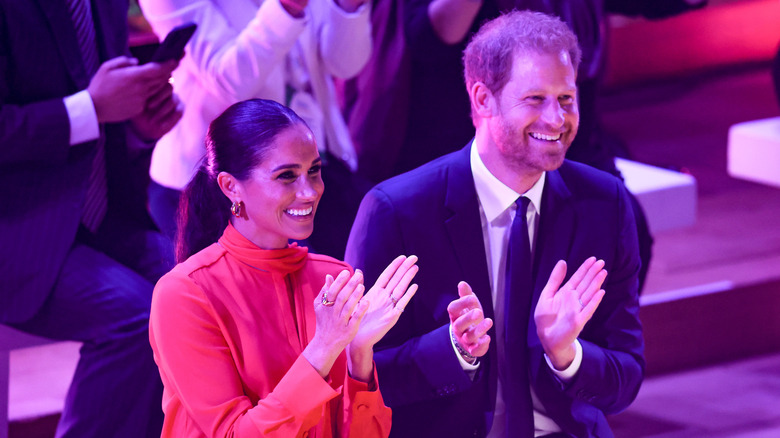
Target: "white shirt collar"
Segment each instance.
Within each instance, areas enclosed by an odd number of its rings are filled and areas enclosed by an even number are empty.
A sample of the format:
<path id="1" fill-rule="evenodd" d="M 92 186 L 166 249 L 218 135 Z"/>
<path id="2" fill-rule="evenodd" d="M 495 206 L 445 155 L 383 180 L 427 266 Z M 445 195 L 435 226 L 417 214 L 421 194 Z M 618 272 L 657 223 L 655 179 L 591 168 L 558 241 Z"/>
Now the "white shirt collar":
<path id="1" fill-rule="evenodd" d="M 496 178 L 487 168 L 479 155 L 475 138 L 472 143 L 470 154 L 470 163 L 478 197 L 488 223 L 492 222 L 511 207 L 521 195 L 530 199 L 530 204 L 538 215 L 541 210 L 541 204 L 542 194 L 546 178 L 546 172 L 544 172 L 537 182 L 524 194 L 520 194 L 515 191 Z"/>

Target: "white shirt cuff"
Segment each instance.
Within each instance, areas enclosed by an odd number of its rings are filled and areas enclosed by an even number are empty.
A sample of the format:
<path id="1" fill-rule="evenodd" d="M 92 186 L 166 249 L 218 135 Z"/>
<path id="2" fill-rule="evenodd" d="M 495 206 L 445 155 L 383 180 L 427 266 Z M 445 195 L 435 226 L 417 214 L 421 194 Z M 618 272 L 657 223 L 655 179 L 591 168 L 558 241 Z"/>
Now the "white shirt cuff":
<path id="1" fill-rule="evenodd" d="M 556 370 L 546 353 L 544 357 L 549 367 L 558 379 L 565 383 L 571 380 L 576 374 L 581 366 L 583 355 L 582 347 L 578 339 L 575 339 L 575 356 L 569 367 L 562 371 Z"/>
<path id="2" fill-rule="evenodd" d="M 70 128 L 70 145 L 72 146 L 89 141 L 96 140 L 100 134 L 99 125 L 93 102 L 87 90 L 82 91 L 66 97 L 63 100 L 69 118 Z"/>
<path id="3" fill-rule="evenodd" d="M 478 361 L 473 364 L 466 361 L 458 351 L 454 343 L 453 339 L 452 326 L 450 325 L 448 329 L 449 331 L 450 339 L 452 348 L 463 370 L 468 371 L 474 371 L 478 369 L 480 365 Z"/>

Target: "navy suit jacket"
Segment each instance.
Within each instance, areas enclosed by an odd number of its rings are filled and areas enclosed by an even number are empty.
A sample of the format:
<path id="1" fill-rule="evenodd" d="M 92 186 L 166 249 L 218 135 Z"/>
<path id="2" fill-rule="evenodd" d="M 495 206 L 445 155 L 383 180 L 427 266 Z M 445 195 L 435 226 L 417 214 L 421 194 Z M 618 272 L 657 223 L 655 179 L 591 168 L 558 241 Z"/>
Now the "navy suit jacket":
<path id="1" fill-rule="evenodd" d="M 66 0 L 0 0 L 0 322 L 18 322 L 26 320 L 36 312 L 51 291 L 66 255 L 75 240 L 97 143 L 93 141 L 71 147 L 69 143 L 70 130 L 68 117 L 62 98 L 87 88 L 90 78 L 85 70 Z M 124 123 L 101 126 L 105 139 L 109 197 L 108 216 L 133 218 L 150 223 L 145 207 L 148 153 L 127 147 L 132 132 Z M 127 0 L 100 0 L 92 2 L 100 62 L 128 53 Z"/>
<path id="2" fill-rule="evenodd" d="M 478 201 L 470 167 L 470 145 L 412 171 L 379 184 L 363 200 L 348 242 L 346 261 L 365 272 L 366 284 L 372 284 L 387 264 L 399 254 L 418 255 L 420 269 L 415 280 L 420 288 L 395 326 L 377 346 L 375 356 L 383 398 L 393 410 L 393 437 L 451 437 L 484 436 L 491 424 L 496 382 L 496 344 L 492 344 L 473 381 L 461 368 L 449 340 L 447 305 L 457 297 L 457 284 L 464 279 L 473 287 L 488 318 L 494 316 Z M 643 342 L 638 314 L 637 275 L 640 266 L 634 218 L 624 186 L 616 177 L 577 163 L 566 161 L 560 169 L 547 173 L 534 264 L 535 286 L 533 293 L 533 308 L 557 260 L 567 260 L 570 275 L 590 255 L 604 259 L 608 273 L 603 301 L 579 338 L 583 348 L 583 360 L 577 375 L 566 386 L 558 382 L 546 364 L 534 321 L 530 318 L 527 342 L 531 383 L 547 413 L 565 432 L 578 437 L 612 437 L 604 414 L 623 410 L 634 400 L 644 375 Z"/>

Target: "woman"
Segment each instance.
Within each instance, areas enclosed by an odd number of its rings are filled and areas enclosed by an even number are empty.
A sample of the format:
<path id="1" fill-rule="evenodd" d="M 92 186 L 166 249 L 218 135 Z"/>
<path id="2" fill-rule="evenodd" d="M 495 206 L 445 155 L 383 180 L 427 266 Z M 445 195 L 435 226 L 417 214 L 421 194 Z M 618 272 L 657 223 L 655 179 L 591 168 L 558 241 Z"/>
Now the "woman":
<path id="1" fill-rule="evenodd" d="M 182 230 L 178 251 L 180 264 L 158 282 L 154 292 L 149 335 L 163 382 L 164 436 L 179 437 L 229 436 L 327 437 L 336 436 L 372 437 L 389 435 L 391 414 L 377 388 L 372 347 L 395 323 L 417 288 L 408 284 L 417 272 L 416 257 L 399 257 L 390 264 L 376 284 L 363 297 L 362 273 L 335 259 L 315 254 L 287 241 L 304 239 L 313 231 L 313 218 L 323 191 L 318 150 L 310 129 L 293 111 L 273 101 L 257 99 L 236 103 L 211 123 L 207 137 L 207 155 L 182 200 Z"/>

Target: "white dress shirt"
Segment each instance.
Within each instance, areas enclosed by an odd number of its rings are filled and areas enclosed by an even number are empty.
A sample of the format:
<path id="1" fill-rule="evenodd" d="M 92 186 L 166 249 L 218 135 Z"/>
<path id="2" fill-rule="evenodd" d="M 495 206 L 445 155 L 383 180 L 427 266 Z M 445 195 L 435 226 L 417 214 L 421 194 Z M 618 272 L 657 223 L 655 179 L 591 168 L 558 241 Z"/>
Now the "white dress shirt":
<path id="1" fill-rule="evenodd" d="M 480 215 L 494 308 L 496 334 L 497 338 L 490 348 L 503 348 L 503 320 L 504 284 L 508 243 L 511 226 L 516 210 L 515 202 L 521 195 L 531 199 L 526 213 L 532 255 L 535 250 L 535 239 L 539 224 L 543 189 L 546 178 L 546 173 L 525 193 L 519 194 L 504 184 L 489 172 L 479 155 L 475 139 L 471 147 L 471 167 L 480 207 Z M 536 437 L 560 431 L 560 427 L 547 415 L 531 387 L 531 393 L 534 409 L 533 414 Z M 508 436 L 505 430 L 505 406 L 502 393 L 502 382 L 499 376 L 493 422 L 488 438 L 503 438 Z M 582 348 L 578 341 L 575 343 L 576 353 L 574 361 L 566 370 L 557 371 L 546 357 L 548 366 L 560 380 L 565 381 L 572 378 L 579 369 L 582 359 Z M 458 355 L 465 370 L 472 370 L 477 368 L 467 363 Z"/>

